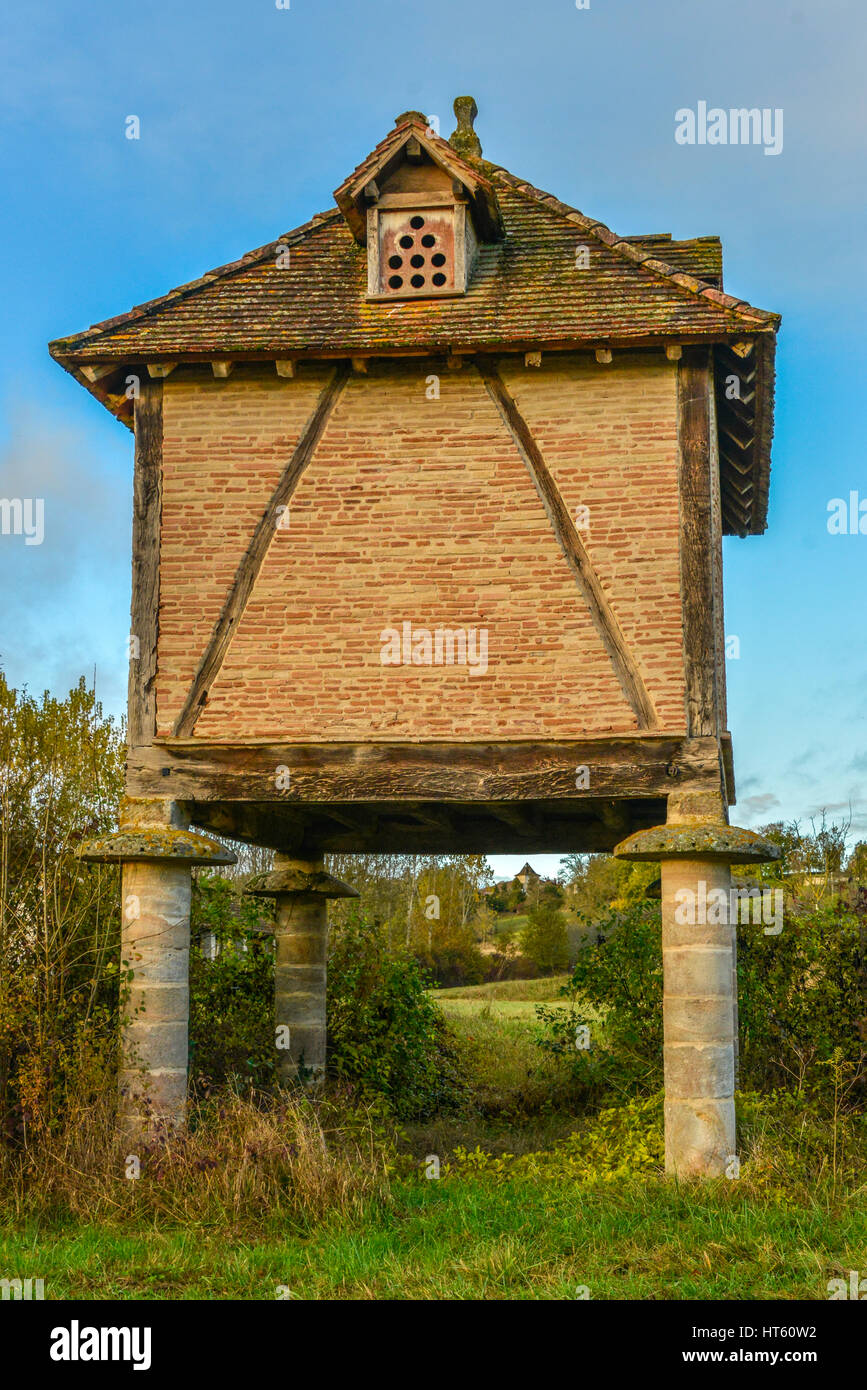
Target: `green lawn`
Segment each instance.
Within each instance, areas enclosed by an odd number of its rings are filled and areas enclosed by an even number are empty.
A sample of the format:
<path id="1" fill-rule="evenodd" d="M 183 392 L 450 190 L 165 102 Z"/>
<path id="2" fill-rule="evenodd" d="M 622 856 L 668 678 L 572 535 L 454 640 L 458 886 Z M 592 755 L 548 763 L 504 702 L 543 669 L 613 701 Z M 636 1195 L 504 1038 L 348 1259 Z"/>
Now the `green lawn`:
<path id="1" fill-rule="evenodd" d="M 724 1183 L 680 1188 L 661 1180 L 595 1188 L 566 1183 L 516 1183 L 497 1186 L 471 1179 L 398 1182 L 389 1204 L 353 1221 L 327 1224 L 308 1235 L 266 1228 L 254 1233 L 221 1229 L 114 1229 L 87 1225 L 0 1232 L 0 1260 L 6 1277 L 43 1277 L 47 1298 L 274 1299 L 280 1285 L 298 1299 L 574 1299 L 582 1285 L 593 1299 L 827 1299 L 827 1279 L 867 1266 L 867 1216 L 862 1202 L 828 1207 L 818 1200 L 793 1201 L 780 1193 L 761 1197 Z"/>

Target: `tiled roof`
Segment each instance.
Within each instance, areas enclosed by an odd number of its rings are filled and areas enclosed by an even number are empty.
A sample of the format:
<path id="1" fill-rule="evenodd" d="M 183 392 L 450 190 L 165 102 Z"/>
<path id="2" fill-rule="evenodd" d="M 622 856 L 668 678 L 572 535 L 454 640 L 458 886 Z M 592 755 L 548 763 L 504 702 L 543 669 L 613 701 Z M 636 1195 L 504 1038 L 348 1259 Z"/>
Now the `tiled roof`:
<path id="1" fill-rule="evenodd" d="M 665 337 L 714 340 L 774 329 L 779 319 L 727 295 L 713 285 L 719 274 L 718 243 L 624 240 L 505 175 L 495 176 L 506 235 L 502 242 L 482 243 L 468 293 L 457 298 L 368 303 L 366 249 L 357 243 L 339 211 L 321 214 L 306 225 L 241 259 L 126 314 L 51 344 L 52 354 L 83 362 L 135 357 L 284 356 L 299 354 L 464 349 L 569 343 L 638 343 Z M 576 247 L 587 245 L 589 267 L 576 269 Z M 289 247 L 289 266 L 276 265 L 279 247 Z M 714 270 L 710 285 L 701 281 L 694 272 Z"/>
<path id="2" fill-rule="evenodd" d="M 739 463 L 740 512 L 727 526 L 737 533 L 764 529 L 769 465 L 771 405 L 773 398 L 773 340 L 780 318 L 723 292 L 721 246 L 715 236 L 677 242 L 664 235 L 620 238 L 605 226 L 485 160 L 462 161 L 447 142 L 428 137 L 446 164 L 468 171 L 487 199 L 493 191 L 502 221 L 503 239 L 482 242 L 468 289 L 463 296 L 375 303 L 367 300 L 367 254 L 338 208 L 325 212 L 273 242 L 129 312 L 52 343 L 51 354 L 110 406 L 103 387 L 86 382 L 80 370 L 89 364 L 360 355 L 525 350 L 529 348 L 635 346 L 667 340 L 715 343 L 764 342 L 755 379 L 753 416 L 761 425 Z M 394 130 L 337 191 L 344 201 L 364 177 L 413 126 Z M 579 269 L 578 247 L 587 247 L 589 264 Z M 289 248 L 289 265 L 277 265 L 280 248 Z M 750 424 L 739 406 L 738 434 Z"/>

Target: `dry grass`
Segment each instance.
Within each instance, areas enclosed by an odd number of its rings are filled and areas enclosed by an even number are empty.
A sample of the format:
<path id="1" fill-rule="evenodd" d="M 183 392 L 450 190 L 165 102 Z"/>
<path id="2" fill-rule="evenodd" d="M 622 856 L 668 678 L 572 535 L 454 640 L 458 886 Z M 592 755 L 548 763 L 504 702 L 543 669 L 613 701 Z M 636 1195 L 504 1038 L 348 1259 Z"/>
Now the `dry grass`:
<path id="1" fill-rule="evenodd" d="M 262 1102 L 227 1091 L 194 1107 L 186 1132 L 154 1133 L 142 1141 L 122 1143 L 116 1133 L 115 1097 L 109 1094 L 71 1107 L 62 1130 L 1 1159 L 2 1212 L 8 1220 L 69 1217 L 116 1221 L 151 1221 L 238 1228 L 248 1221 L 279 1219 L 308 1226 L 331 1214 L 351 1216 L 371 1202 L 387 1198 L 391 1168 L 389 1143 L 370 1112 L 356 1102 L 352 1108 L 285 1092 Z"/>

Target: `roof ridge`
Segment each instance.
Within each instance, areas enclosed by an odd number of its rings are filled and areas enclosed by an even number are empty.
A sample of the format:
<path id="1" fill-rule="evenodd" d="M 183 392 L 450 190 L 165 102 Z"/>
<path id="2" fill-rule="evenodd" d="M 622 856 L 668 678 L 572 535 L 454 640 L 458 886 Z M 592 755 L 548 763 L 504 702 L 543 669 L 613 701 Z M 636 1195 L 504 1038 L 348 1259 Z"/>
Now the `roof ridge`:
<path id="1" fill-rule="evenodd" d="M 491 177 L 496 181 L 507 184 L 519 193 L 558 212 L 607 247 L 640 268 L 670 280 L 679 290 L 704 298 L 749 320 L 754 326 L 761 325 L 776 329 L 782 320 L 779 314 L 761 309 L 745 300 L 736 298 L 700 279 L 679 270 L 655 255 L 643 253 L 628 240 L 615 234 L 606 224 L 597 219 L 592 219 L 556 197 L 517 177 L 501 166 L 492 166 Z"/>
<path id="2" fill-rule="evenodd" d="M 71 344 L 90 342 L 118 327 L 135 321 L 185 298 L 216 281 L 227 278 L 269 258 L 279 244 L 295 245 L 326 222 L 341 215 L 339 209 L 333 208 L 316 214 L 307 222 L 234 260 L 217 267 L 194 280 L 174 288 L 163 295 L 134 306 L 130 310 L 94 325 L 78 333 L 55 339 L 49 343 L 49 350 L 53 355 L 54 348 L 66 348 Z"/>

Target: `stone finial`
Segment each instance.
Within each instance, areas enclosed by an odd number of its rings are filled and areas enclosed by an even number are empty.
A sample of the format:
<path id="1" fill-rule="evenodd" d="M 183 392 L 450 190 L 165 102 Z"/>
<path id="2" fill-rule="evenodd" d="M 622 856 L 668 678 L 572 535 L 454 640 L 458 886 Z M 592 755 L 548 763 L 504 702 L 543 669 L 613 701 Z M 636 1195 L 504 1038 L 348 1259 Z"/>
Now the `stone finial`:
<path id="1" fill-rule="evenodd" d="M 479 138 L 474 129 L 473 124 L 478 112 L 477 104 L 471 96 L 459 96 L 454 101 L 453 108 L 458 124 L 456 129 L 449 139 L 449 143 L 461 157 L 482 158 L 482 149 Z"/>

